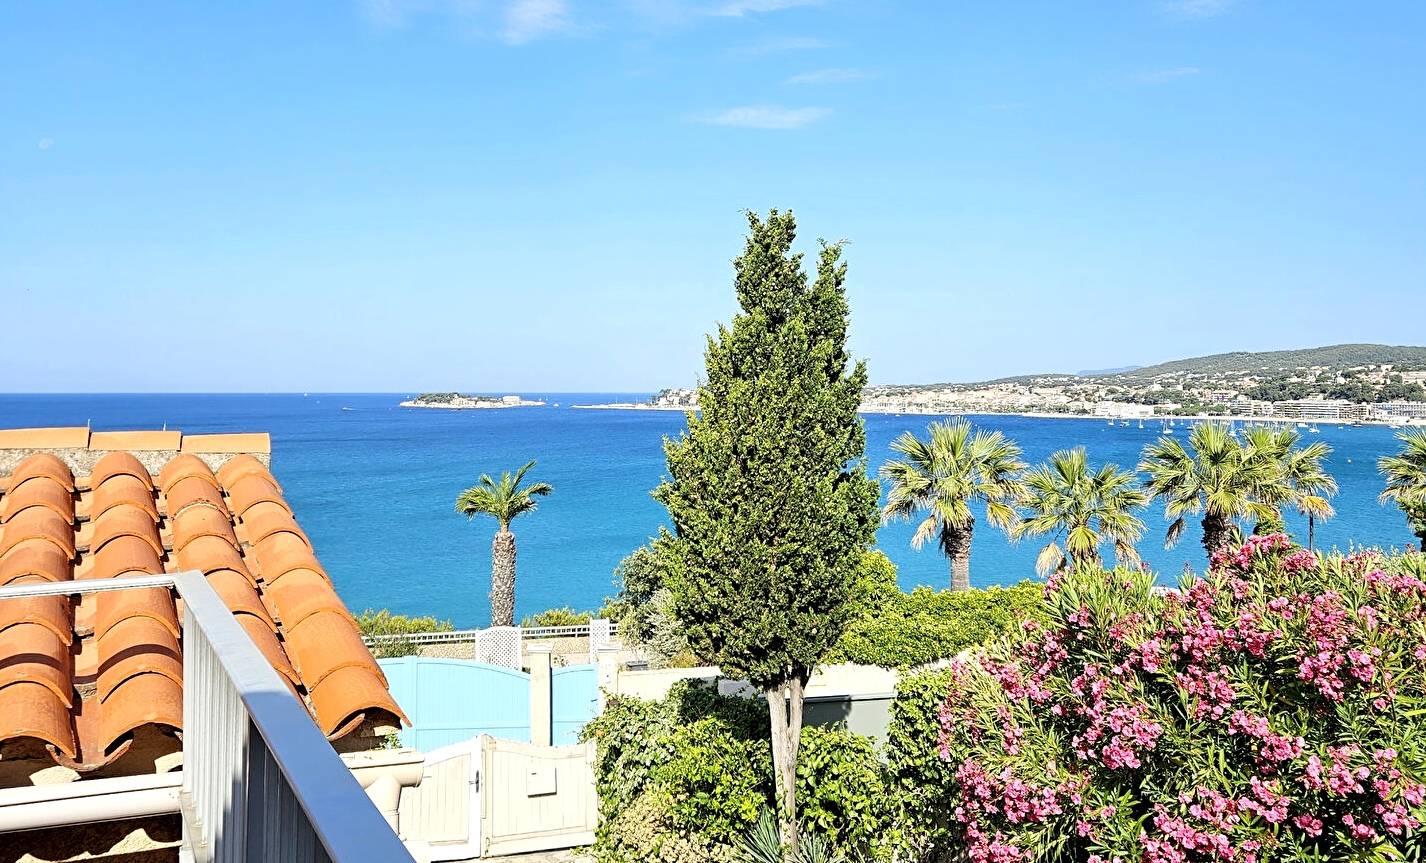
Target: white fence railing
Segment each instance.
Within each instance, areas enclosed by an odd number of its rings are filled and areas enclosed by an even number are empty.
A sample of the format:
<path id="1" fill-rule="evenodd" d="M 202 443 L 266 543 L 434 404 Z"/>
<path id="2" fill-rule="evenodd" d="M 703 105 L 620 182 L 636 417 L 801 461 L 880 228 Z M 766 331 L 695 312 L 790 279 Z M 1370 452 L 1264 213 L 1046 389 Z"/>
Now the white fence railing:
<path id="1" fill-rule="evenodd" d="M 0 601 L 27 597 L 78 595 L 110 590 L 173 587 L 183 600 L 183 765 L 179 806 L 184 827 L 180 859 L 197 863 L 411 863 L 412 857 L 297 700 L 200 572 L 0 586 Z"/>
<path id="2" fill-rule="evenodd" d="M 539 627 L 496 627 L 403 634 L 387 634 L 364 637 L 365 644 L 373 647 L 385 644 L 408 644 L 417 646 L 449 644 L 474 644 L 476 661 L 519 669 L 522 664 L 521 645 L 524 641 L 569 638 L 589 638 L 589 662 L 594 662 L 599 649 L 613 643 L 618 633 L 618 625 L 610 620 L 599 618 L 587 624 Z"/>

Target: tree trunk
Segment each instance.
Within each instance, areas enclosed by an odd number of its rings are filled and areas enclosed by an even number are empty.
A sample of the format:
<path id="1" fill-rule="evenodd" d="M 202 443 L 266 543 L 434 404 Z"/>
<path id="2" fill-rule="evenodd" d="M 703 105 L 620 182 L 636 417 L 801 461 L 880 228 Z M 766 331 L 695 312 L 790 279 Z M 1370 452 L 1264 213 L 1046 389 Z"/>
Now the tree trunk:
<path id="1" fill-rule="evenodd" d="M 1315 550 L 1315 518 L 1313 514 L 1309 513 L 1308 516 L 1308 550 Z"/>
<path id="2" fill-rule="evenodd" d="M 801 735 L 805 679 L 795 676 L 764 691 L 769 708 L 776 797 L 779 824 L 783 847 L 784 860 L 790 863 L 795 860 L 798 844 L 798 827 L 796 797 L 796 767 Z"/>
<path id="3" fill-rule="evenodd" d="M 492 566 L 490 598 L 492 626 L 514 626 L 514 617 L 516 568 L 516 546 L 514 534 L 507 527 L 503 526 L 497 532 L 492 543 Z"/>
<path id="4" fill-rule="evenodd" d="M 1210 559 L 1213 554 L 1229 542 L 1231 535 L 1231 526 L 1227 518 L 1210 513 L 1205 515 L 1202 521 L 1203 535 L 1202 544 Z"/>
<path id="5" fill-rule="evenodd" d="M 964 591 L 970 589 L 970 557 L 974 523 L 974 518 L 959 526 L 947 523 L 943 527 L 943 547 L 950 561 L 951 587 L 952 591 Z"/>

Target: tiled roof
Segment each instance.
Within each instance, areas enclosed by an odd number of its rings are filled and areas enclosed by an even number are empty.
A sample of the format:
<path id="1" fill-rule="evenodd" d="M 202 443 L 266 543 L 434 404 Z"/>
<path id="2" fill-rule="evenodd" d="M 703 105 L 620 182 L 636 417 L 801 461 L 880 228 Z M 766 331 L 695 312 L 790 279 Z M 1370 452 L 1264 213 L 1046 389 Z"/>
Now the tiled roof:
<path id="1" fill-rule="evenodd" d="M 0 585 L 199 569 L 330 740 L 397 724 L 404 717 L 387 690 L 387 684 L 265 462 L 267 435 L 183 435 L 178 432 L 94 432 L 84 429 L 0 430 Z M 182 677 L 180 613 L 171 589 L 155 588 L 96 593 L 81 598 L 47 597 L 0 601 L 0 761 L 47 752 L 57 763 L 83 774 L 115 764 L 141 735 L 169 739 L 182 730 Z"/>

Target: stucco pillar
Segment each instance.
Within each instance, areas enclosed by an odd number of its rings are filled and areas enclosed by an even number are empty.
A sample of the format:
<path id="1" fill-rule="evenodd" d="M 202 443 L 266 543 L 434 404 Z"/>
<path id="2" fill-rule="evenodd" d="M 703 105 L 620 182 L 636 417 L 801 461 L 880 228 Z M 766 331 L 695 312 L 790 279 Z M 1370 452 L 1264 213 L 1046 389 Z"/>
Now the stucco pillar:
<path id="1" fill-rule="evenodd" d="M 598 691 L 597 706 L 598 713 L 602 714 L 605 708 L 608 696 L 618 694 L 618 678 L 620 669 L 619 654 L 621 649 L 616 643 L 599 647 L 596 652 L 597 680 Z"/>
<path id="2" fill-rule="evenodd" d="M 546 642 L 529 644 L 526 648 L 530 673 L 530 714 L 531 742 L 536 745 L 550 746 L 552 742 L 552 645 Z"/>

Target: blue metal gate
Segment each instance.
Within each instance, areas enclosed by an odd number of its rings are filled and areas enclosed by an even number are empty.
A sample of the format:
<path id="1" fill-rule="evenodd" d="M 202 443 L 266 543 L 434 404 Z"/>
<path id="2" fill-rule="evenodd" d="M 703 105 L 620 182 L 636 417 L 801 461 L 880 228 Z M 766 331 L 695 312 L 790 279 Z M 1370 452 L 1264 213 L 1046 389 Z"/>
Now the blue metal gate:
<path id="1" fill-rule="evenodd" d="M 591 664 L 555 668 L 552 673 L 551 689 L 552 743 L 557 746 L 578 743 L 580 730 L 597 714 L 598 695 L 596 666 Z"/>
<path id="2" fill-rule="evenodd" d="M 401 744 L 425 751 L 467 740 L 482 733 L 501 738 L 526 742 L 531 740 L 530 717 L 530 675 L 508 668 L 464 660 L 409 657 L 379 660 L 388 679 L 392 695 L 411 720 L 413 726 L 401 732 Z"/>

